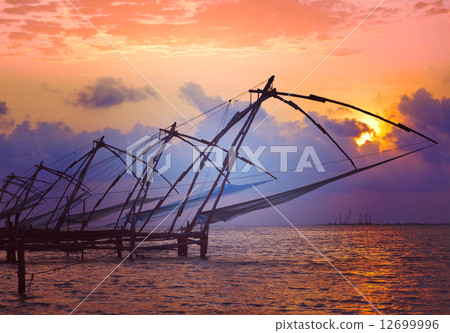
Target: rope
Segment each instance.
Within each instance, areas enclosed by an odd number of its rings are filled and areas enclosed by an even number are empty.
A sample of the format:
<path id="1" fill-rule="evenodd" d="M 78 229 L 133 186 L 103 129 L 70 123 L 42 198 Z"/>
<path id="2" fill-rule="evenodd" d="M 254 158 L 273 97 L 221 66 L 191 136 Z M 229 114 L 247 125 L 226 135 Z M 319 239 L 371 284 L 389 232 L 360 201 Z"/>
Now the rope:
<path id="1" fill-rule="evenodd" d="M 428 141 L 424 140 L 419 142 L 418 142 L 386 150 L 379 152 L 370 153 L 362 155 L 354 156 L 350 157 L 353 159 L 359 159 L 367 157 L 376 155 L 380 155 L 402 149 L 418 145 Z M 229 180 L 233 180 L 264 176 L 268 176 L 265 174 L 261 174 L 241 176 L 235 177 L 230 177 Z M 330 161 L 319 164 L 323 166 L 328 165 L 335 164 L 349 161 L 346 159 L 340 159 L 338 160 Z M 162 185 L 160 186 L 156 186 L 152 187 L 154 190 L 159 189 L 165 189 L 171 187 L 167 185 Z M 129 191 L 111 191 L 110 194 L 129 193 Z M 191 183 L 182 183 L 177 185 L 177 187 L 182 187 L 189 186 Z M 275 174 L 285 173 L 284 172 L 278 171 L 269 171 L 270 173 Z M 92 193 L 93 196 L 102 195 L 104 193 Z M 297 168 L 290 168 L 292 169 L 287 169 L 287 171 L 293 171 Z M 205 184 L 211 183 L 214 181 L 206 181 Z"/>
<path id="2" fill-rule="evenodd" d="M 220 122 L 215 135 L 216 136 L 223 127 L 224 125 L 225 127 L 225 121 L 228 114 L 229 108 L 232 103 L 232 100 L 229 100 L 223 116 Z M 208 177 L 211 169 L 208 169 L 207 173 L 205 177 L 201 188 L 200 193 L 202 193 L 205 186 L 207 182 Z M 187 216 L 187 218 L 190 218 L 195 206 L 200 198 L 200 196 L 195 199 L 194 203 Z"/>
<path id="3" fill-rule="evenodd" d="M 236 100 L 245 95 L 248 93 L 251 95 L 248 90 L 247 90 L 243 92 L 212 108 L 203 112 L 200 114 L 184 122 L 176 127 L 180 127 L 202 116 L 211 112 L 220 107 L 225 105 L 233 100 Z M 249 89 L 250 90 L 254 89 L 268 81 L 268 79 L 265 80 Z M 166 129 L 167 129 L 171 128 L 170 127 L 169 125 Z"/>
<path id="4" fill-rule="evenodd" d="M 353 156 L 352 159 L 359 159 L 371 156 L 384 154 L 406 148 L 416 146 L 423 143 L 427 142 L 426 140 L 422 140 L 422 141 L 410 144 L 397 147 L 379 152 L 370 153 L 358 156 Z M 254 175 L 248 175 L 230 178 L 231 182 L 233 180 L 266 176 L 265 174 L 256 174 Z M 333 161 L 326 162 L 321 164 L 322 166 L 339 163 L 348 161 L 346 159 L 342 159 Z M 114 176 L 109 176 L 108 179 L 94 187 L 98 189 L 101 185 L 106 184 L 108 180 L 114 178 Z M 207 177 L 203 180 L 202 188 L 207 184 L 211 183 L 213 181 L 207 181 Z M 170 186 L 161 186 L 153 187 L 153 189 L 165 189 Z M 43 206 L 42 208 L 37 210 L 38 215 L 47 208 Z M 117 193 L 127 193 L 130 191 L 115 191 L 110 194 Z M 178 186 L 182 187 L 190 185 L 189 183 L 185 184 L 179 184 Z M 271 173 L 275 174 L 279 174 L 281 171 L 272 171 Z M 293 168 L 286 171 L 291 171 L 296 170 Z M 45 199 L 52 199 L 52 197 L 48 197 Z M 192 212 L 192 208 L 189 214 L 189 216 Z M 222 116 L 225 117 L 226 113 Z M 99 193 L 98 196 L 103 194 Z M 221 122 L 223 122 L 223 117 Z M 109 169 L 110 167 L 106 168 Z"/>
<path id="5" fill-rule="evenodd" d="M 92 189 L 89 189 L 89 196 L 91 190 L 96 190 L 100 191 L 102 186 L 110 184 L 112 179 L 116 177 L 116 171 L 121 167 L 120 160 L 117 156 L 110 156 L 94 163 L 90 166 L 88 175 L 84 181 L 88 183 L 100 177 Z M 246 91 L 218 105 L 213 107 L 186 121 L 177 126 L 178 128 L 199 118 L 205 116 L 205 117 L 197 123 L 197 126 L 210 118 L 225 110 L 219 125 L 218 132 L 228 116 L 229 109 L 232 102 L 237 100 L 248 93 L 250 94 L 250 104 L 251 102 L 252 92 Z M 371 156 L 384 154 L 390 152 L 424 143 L 426 140 L 398 147 L 380 152 L 376 152 L 353 157 L 350 159 L 359 159 Z M 91 144 L 88 144 L 68 154 L 49 164 L 54 165 L 88 148 Z M 56 194 L 67 186 L 67 179 L 62 178 L 52 189 L 52 194 Z M 256 174 L 230 178 L 230 180 L 255 177 L 266 176 L 265 174 Z M 321 164 L 322 166 L 347 161 L 347 158 L 338 160 L 326 162 Z M 60 197 L 46 196 L 42 202 L 50 204 L 47 200 L 56 200 Z M 202 190 L 206 184 L 214 182 L 212 181 L 207 181 L 210 169 L 203 181 Z M 36 206 L 36 210 L 39 214 L 47 209 L 43 204 L 42 208 Z M 153 189 L 166 189 L 171 186 L 166 185 L 164 186 L 153 187 Z M 267 79 L 251 88 L 251 90 L 267 82 Z M 120 193 L 129 193 L 126 191 L 114 191 L 107 194 Z M 77 164 L 81 164 L 85 163 L 86 159 L 82 158 Z M 44 183 L 41 190 L 43 191 L 47 188 Z M 177 186 L 187 186 L 191 184 L 180 184 Z M 273 174 L 278 174 L 282 171 L 274 171 Z M 194 208 L 191 208 L 188 217 L 191 214 Z M 27 184 L 20 186 L 18 191 Z M 154 134 L 152 137 L 158 136 L 160 134 Z M 104 193 L 94 194 L 97 195 L 103 195 Z M 288 169 L 289 172 L 296 169 Z M 186 132 L 193 129 L 189 128 Z M 6 191 L 6 187 L 2 190 Z"/>
<path id="6" fill-rule="evenodd" d="M 176 127 L 181 127 L 186 124 L 207 114 L 229 103 L 233 100 L 237 100 L 238 99 L 249 92 L 247 90 L 218 105 L 210 109 L 200 113 L 200 114 L 184 122 Z M 91 145 L 91 142 L 65 155 L 58 159 L 51 162 L 48 166 L 56 165 L 58 163 L 74 155 L 77 156 L 78 153 L 84 149 L 85 149 Z M 254 89 L 263 84 L 269 80 L 265 80 L 249 89 Z M 218 111 L 207 117 L 201 121 L 197 125 L 202 123 L 221 110 Z M 33 170 L 34 166 L 26 170 L 23 174 L 27 174 Z M 150 137 L 155 138 L 160 134 L 155 134 Z M 4 180 L 7 178 L 3 176 L 0 180 Z M 99 164 L 103 163 L 105 161 L 100 161 Z M 169 125 L 166 129 L 170 129 Z"/>

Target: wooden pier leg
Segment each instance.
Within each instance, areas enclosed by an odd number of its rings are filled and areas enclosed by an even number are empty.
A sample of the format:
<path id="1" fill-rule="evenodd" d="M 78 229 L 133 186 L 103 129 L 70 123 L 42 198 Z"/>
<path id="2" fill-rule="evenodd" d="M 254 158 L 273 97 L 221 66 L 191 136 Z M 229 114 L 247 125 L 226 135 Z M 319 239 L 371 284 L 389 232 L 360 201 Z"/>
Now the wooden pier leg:
<path id="1" fill-rule="evenodd" d="M 24 294 L 26 289 L 25 286 L 25 261 L 24 246 L 23 241 L 21 241 L 17 250 L 18 258 L 18 291 L 20 294 Z"/>
<path id="2" fill-rule="evenodd" d="M 129 259 L 132 260 L 133 258 L 133 253 L 131 253 L 135 247 L 135 238 L 133 234 L 130 238 L 130 254 Z M 134 253 L 135 255 L 135 252 Z"/>
<path id="3" fill-rule="evenodd" d="M 82 230 L 82 245 L 81 256 L 83 262 L 84 260 L 84 227 Z M 85 210 L 86 212 L 85 205 L 85 200 L 83 200 L 83 209 L 82 222 L 84 226 L 85 220 Z"/>
<path id="4" fill-rule="evenodd" d="M 202 258 L 206 258 L 206 256 L 208 248 L 208 234 L 209 228 L 205 228 L 207 229 L 202 230 L 202 232 L 200 240 L 200 257 Z"/>
<path id="5" fill-rule="evenodd" d="M 10 244 L 7 249 L 7 263 L 12 263 L 12 264 L 16 263 L 16 250 L 14 246 L 11 246 L 11 243 L 15 243 L 16 239 L 15 236 L 9 238 Z M 12 221 L 11 223 L 10 218 L 8 215 L 8 220 L 7 225 L 9 230 L 13 231 L 14 227 Z"/>
<path id="6" fill-rule="evenodd" d="M 188 251 L 188 247 L 187 240 L 188 240 L 186 236 L 181 236 L 177 238 L 178 248 L 178 256 L 187 256 Z"/>
<path id="7" fill-rule="evenodd" d="M 81 257 L 82 261 L 84 261 L 84 231 L 83 229 L 82 236 L 82 242 Z"/>
<path id="8" fill-rule="evenodd" d="M 12 264 L 16 263 L 16 250 L 13 248 L 11 247 L 7 249 L 7 263 L 11 263 Z"/>
<path id="9" fill-rule="evenodd" d="M 178 237 L 177 239 L 177 243 L 178 247 L 177 246 L 178 252 L 178 256 L 182 256 L 182 253 L 181 240 L 182 237 Z"/>
<path id="10" fill-rule="evenodd" d="M 121 236 L 117 236 L 116 239 L 117 255 L 117 257 L 122 257 L 122 238 Z"/>
<path id="11" fill-rule="evenodd" d="M 129 259 L 132 260 L 133 254 L 131 254 L 131 253 L 135 248 L 135 225 L 133 220 L 131 226 L 130 230 L 130 254 Z M 136 252 L 133 253 L 136 254 Z"/>
<path id="12" fill-rule="evenodd" d="M 70 246 L 69 237 L 69 221 L 68 219 L 66 224 L 67 226 L 67 238 L 66 247 L 67 245 L 66 252 L 66 257 L 69 258 L 69 244 Z"/>

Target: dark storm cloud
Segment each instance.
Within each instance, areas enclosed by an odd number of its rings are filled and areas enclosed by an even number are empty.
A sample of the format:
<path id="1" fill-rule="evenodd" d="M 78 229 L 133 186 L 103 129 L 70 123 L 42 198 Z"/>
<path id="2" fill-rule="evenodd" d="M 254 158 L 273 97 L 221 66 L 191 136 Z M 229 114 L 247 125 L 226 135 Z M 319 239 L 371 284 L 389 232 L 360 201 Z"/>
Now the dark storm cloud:
<path id="1" fill-rule="evenodd" d="M 157 97 L 156 93 L 150 86 L 146 86 L 138 88 L 130 87 L 125 85 L 122 79 L 111 77 L 99 77 L 93 86 L 87 86 L 77 92 L 74 100 L 69 102 L 71 104 L 88 108 L 111 108 L 109 107 L 120 105 L 125 102 L 138 102 L 146 100 L 150 97 Z"/>

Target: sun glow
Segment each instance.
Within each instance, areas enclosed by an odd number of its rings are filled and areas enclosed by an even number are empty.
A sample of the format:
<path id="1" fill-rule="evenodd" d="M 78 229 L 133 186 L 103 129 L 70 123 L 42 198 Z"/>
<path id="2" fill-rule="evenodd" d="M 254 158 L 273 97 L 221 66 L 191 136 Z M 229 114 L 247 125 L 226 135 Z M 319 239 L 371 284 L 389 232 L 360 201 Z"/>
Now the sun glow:
<path id="1" fill-rule="evenodd" d="M 360 136 L 354 139 L 359 147 L 368 141 L 373 141 L 378 140 L 384 136 L 379 134 L 385 134 L 388 130 L 383 125 L 380 121 L 369 116 L 364 116 L 357 120 L 367 125 L 368 129 L 366 127 L 365 131 L 360 134 Z"/>
<path id="2" fill-rule="evenodd" d="M 366 141 L 373 141 L 374 139 L 375 132 L 373 131 L 371 132 L 365 132 L 361 133 L 360 137 L 356 138 L 355 140 L 358 145 L 358 146 L 362 146 Z"/>

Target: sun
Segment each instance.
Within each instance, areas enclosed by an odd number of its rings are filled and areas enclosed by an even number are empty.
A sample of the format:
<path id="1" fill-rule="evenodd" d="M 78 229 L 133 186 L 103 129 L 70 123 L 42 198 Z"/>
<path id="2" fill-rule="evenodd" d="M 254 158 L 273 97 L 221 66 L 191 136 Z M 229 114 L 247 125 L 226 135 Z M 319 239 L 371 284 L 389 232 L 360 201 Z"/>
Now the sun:
<path id="1" fill-rule="evenodd" d="M 373 131 L 371 132 L 365 132 L 361 133 L 361 135 L 357 138 L 355 138 L 355 140 L 358 146 L 362 146 L 365 142 L 369 141 L 373 141 L 374 139 L 375 132 Z"/>
<path id="2" fill-rule="evenodd" d="M 358 119 L 359 121 L 365 124 L 369 127 L 369 130 L 365 131 L 360 134 L 360 136 L 355 138 L 355 141 L 359 147 L 361 146 L 368 141 L 374 141 L 375 139 L 382 130 L 382 129 L 381 125 L 379 121 L 370 117 L 366 117 Z"/>

